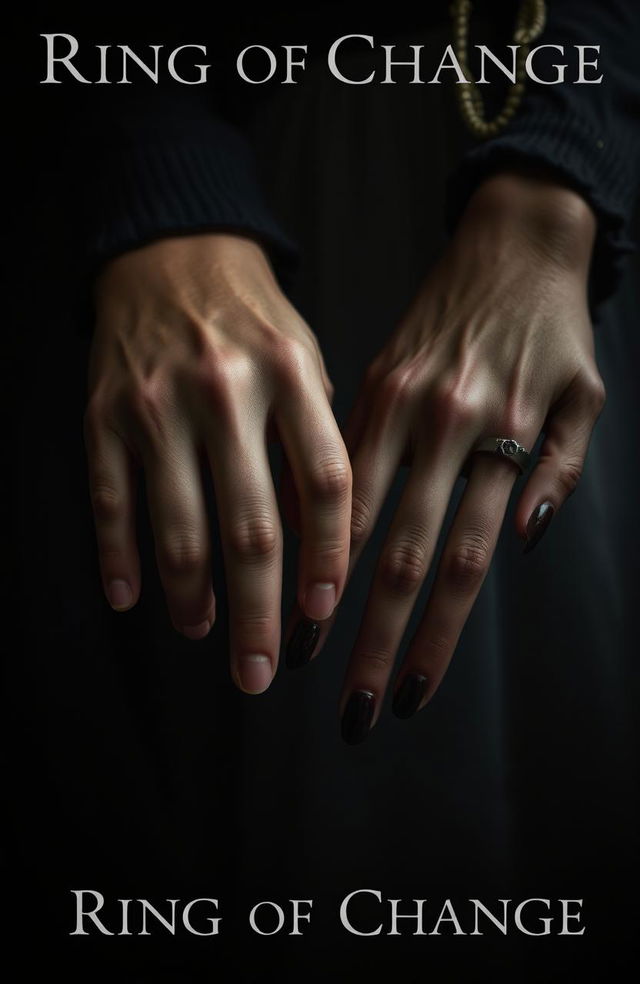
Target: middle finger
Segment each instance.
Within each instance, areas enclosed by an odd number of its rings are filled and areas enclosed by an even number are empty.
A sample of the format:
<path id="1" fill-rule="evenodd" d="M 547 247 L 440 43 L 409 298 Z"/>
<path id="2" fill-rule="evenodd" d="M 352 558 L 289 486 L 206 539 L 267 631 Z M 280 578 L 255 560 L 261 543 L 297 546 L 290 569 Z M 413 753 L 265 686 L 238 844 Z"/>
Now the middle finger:
<path id="1" fill-rule="evenodd" d="M 398 717 L 409 718 L 432 696 L 446 672 L 463 628 L 482 586 L 494 552 L 510 495 L 517 473 L 513 465 L 484 455 L 476 455 L 473 460 L 469 480 L 446 541 L 431 594 L 421 623 L 410 645 L 396 684 L 393 709 Z"/>
<path id="2" fill-rule="evenodd" d="M 276 669 L 280 642 L 280 608 L 282 569 L 282 533 L 264 432 L 258 427 L 247 433 L 238 428 L 209 440 L 208 451 L 212 469 L 224 556 L 230 620 L 231 670 L 236 683 L 245 693 L 256 694 L 268 689 Z"/>

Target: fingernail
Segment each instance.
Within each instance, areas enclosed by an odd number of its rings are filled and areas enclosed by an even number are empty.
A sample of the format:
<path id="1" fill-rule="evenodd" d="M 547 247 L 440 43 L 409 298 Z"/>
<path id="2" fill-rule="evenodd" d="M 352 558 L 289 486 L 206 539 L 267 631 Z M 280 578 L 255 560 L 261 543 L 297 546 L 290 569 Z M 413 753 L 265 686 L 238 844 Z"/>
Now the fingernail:
<path id="1" fill-rule="evenodd" d="M 287 645 L 286 652 L 286 666 L 290 669 L 298 668 L 307 664 L 312 658 L 320 633 L 320 626 L 312 620 L 303 618 L 296 625 Z"/>
<path id="2" fill-rule="evenodd" d="M 554 515 L 554 506 L 549 502 L 543 502 L 533 512 L 527 524 L 526 531 L 526 543 L 523 551 L 525 554 L 531 551 L 538 543 L 546 531 Z"/>
<path id="3" fill-rule="evenodd" d="M 321 621 L 329 618 L 335 608 L 336 598 L 336 589 L 334 583 L 315 583 L 306 592 L 304 600 L 304 613 L 309 619 Z"/>
<path id="4" fill-rule="evenodd" d="M 242 689 L 246 692 L 252 694 L 259 694 L 266 690 L 270 684 L 273 676 L 271 665 L 271 661 L 268 656 L 261 654 L 250 654 L 240 658 L 238 665 L 238 673 Z"/>
<path id="5" fill-rule="evenodd" d="M 393 712 L 398 718 L 405 719 L 410 718 L 418 709 L 426 691 L 427 687 L 427 678 L 421 674 L 414 673 L 406 675 L 394 696 L 392 707 Z"/>
<path id="6" fill-rule="evenodd" d="M 349 744 L 356 744 L 362 742 L 366 737 L 370 729 L 375 707 L 375 699 L 374 694 L 368 691 L 354 691 L 349 698 L 342 717 L 341 726 L 342 739 Z"/>
<path id="7" fill-rule="evenodd" d="M 195 625 L 182 627 L 182 633 L 191 640 L 199 640 L 205 637 L 209 632 L 211 623 L 207 620 Z"/>
<path id="8" fill-rule="evenodd" d="M 117 610 L 123 610 L 129 608 L 133 601 L 133 592 L 130 586 L 125 580 L 119 579 L 115 579 L 109 583 L 107 591 L 109 601 L 112 607 Z"/>

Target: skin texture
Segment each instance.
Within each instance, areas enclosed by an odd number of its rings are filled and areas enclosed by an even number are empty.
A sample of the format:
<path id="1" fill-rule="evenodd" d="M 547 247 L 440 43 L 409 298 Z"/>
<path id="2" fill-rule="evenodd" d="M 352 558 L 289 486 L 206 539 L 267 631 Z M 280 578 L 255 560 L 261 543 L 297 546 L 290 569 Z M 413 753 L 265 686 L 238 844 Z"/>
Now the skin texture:
<path id="1" fill-rule="evenodd" d="M 270 683 L 279 654 L 282 535 L 266 450 L 268 432 L 281 439 L 287 460 L 281 493 L 285 514 L 301 535 L 298 596 L 286 636 L 294 636 L 303 616 L 311 629 L 289 665 L 301 665 L 322 650 L 347 579 L 371 533 L 398 467 L 409 465 L 407 483 L 378 562 L 359 634 L 347 668 L 340 706 L 368 710 L 342 725 L 346 741 L 360 741 L 375 723 L 404 629 L 428 570 L 454 483 L 477 440 L 486 436 L 509 436 L 531 449 L 544 430 L 542 452 L 520 493 L 516 514 L 517 534 L 541 536 L 540 507 L 547 502 L 545 526 L 577 485 L 592 430 L 605 399 L 595 362 L 586 283 L 597 224 L 583 198 L 541 174 L 503 173 L 486 180 L 474 194 L 445 253 L 425 279 L 411 305 L 368 370 L 342 439 L 330 409 L 331 389 L 315 337 L 278 288 L 262 248 L 250 239 L 221 233 L 165 239 L 117 258 L 106 267 L 96 287 L 97 321 L 91 356 L 85 435 L 104 590 L 116 611 L 132 607 L 141 592 L 134 509 L 135 474 L 144 469 L 159 568 L 173 624 L 189 638 L 204 638 L 216 614 L 210 571 L 210 542 L 200 468 L 211 468 L 221 528 L 230 607 L 232 676 L 249 693 L 262 692 Z M 399 716 L 407 717 L 434 696 L 490 563 L 517 472 L 507 461 L 479 454 L 471 459 L 466 489 L 446 541 L 433 591 L 394 685 L 396 694 L 405 683 Z"/>
<path id="2" fill-rule="evenodd" d="M 190 640 L 207 636 L 216 614 L 211 576 L 210 540 L 201 469 L 211 467 L 222 536 L 230 612 L 231 666 L 234 682 L 247 693 L 263 692 L 273 679 L 280 647 L 282 530 L 267 454 L 267 432 L 278 436 L 284 447 L 299 502 L 301 533 L 298 603 L 310 618 L 327 619 L 343 592 L 348 562 L 351 497 L 351 469 L 343 440 L 330 408 L 331 388 L 314 334 L 279 290 L 262 248 L 249 238 L 221 233 L 165 239 L 117 258 L 105 268 L 96 286 L 96 324 L 89 369 L 89 399 L 83 424 L 104 591 L 116 611 L 134 606 L 141 590 L 134 505 L 136 471 L 144 470 L 158 566 L 173 624 Z"/>
<path id="3" fill-rule="evenodd" d="M 446 252 L 427 276 L 408 310 L 367 372 L 345 431 L 353 472 L 351 571 L 369 536 L 400 463 L 409 464 L 407 482 L 378 561 L 357 640 L 348 665 L 340 705 L 346 740 L 362 740 L 364 733 L 349 739 L 352 694 L 372 694 L 375 704 L 371 727 L 376 722 L 402 635 L 430 565 L 452 489 L 476 441 L 487 436 L 511 436 L 531 450 L 542 430 L 545 435 L 541 454 L 520 492 L 516 513 L 517 532 L 526 542 L 528 521 L 543 502 L 554 507 L 544 511 L 548 518 L 559 510 L 578 482 L 592 430 L 604 402 L 604 388 L 594 360 L 593 337 L 587 302 L 587 280 L 596 226 L 593 214 L 581 197 L 540 175 L 504 173 L 487 180 L 473 196 Z M 472 457 L 466 488 L 448 535 L 427 607 L 394 683 L 399 717 L 424 706 L 435 692 L 447 668 L 490 563 L 518 470 L 511 463 L 489 455 Z M 323 624 L 314 654 L 320 652 L 332 622 Z"/>

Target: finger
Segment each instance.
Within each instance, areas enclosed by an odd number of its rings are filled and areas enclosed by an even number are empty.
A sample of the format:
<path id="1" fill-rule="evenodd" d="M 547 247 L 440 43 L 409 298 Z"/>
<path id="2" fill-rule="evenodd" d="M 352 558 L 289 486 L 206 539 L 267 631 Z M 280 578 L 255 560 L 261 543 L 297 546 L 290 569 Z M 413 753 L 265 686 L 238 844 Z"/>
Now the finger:
<path id="1" fill-rule="evenodd" d="M 397 470 L 402 453 L 403 441 L 398 430 L 388 426 L 374 414 L 370 416 L 368 429 L 361 439 L 352 464 L 352 492 L 350 526 L 350 550 L 345 581 L 350 577 L 375 525 L 381 508 Z M 321 651 L 336 617 L 336 612 L 327 620 L 321 622 L 305 617 L 298 604 L 290 615 L 287 628 L 287 667 L 294 668 L 304 666 Z"/>
<path id="2" fill-rule="evenodd" d="M 282 532 L 264 434 L 256 430 L 249 433 L 227 433 L 224 441 L 212 439 L 208 448 L 213 476 L 225 563 L 230 621 L 231 671 L 236 684 L 246 693 L 255 694 L 263 692 L 270 685 L 277 665 L 280 640 L 280 609 L 282 570 Z"/>
<path id="3" fill-rule="evenodd" d="M 529 552 L 540 540 L 548 528 L 553 516 L 577 487 L 583 468 L 593 428 L 604 403 L 604 389 L 600 379 L 587 380 L 577 379 L 567 392 L 561 403 L 554 408 L 545 427 L 545 436 L 539 457 L 519 500 L 515 517 L 516 529 L 525 542 L 524 553 Z"/>
<path id="4" fill-rule="evenodd" d="M 292 470 L 288 461 L 285 457 L 282 464 L 280 483 L 280 500 L 283 514 L 288 524 L 299 538 L 301 535 L 301 520 L 299 499 Z M 313 339 L 321 368 L 322 381 L 328 402 L 332 403 L 334 392 L 334 388 L 328 376 L 322 355 L 317 340 Z"/>
<path id="5" fill-rule="evenodd" d="M 329 618 L 342 594 L 348 566 L 351 505 L 351 466 L 334 417 L 324 394 L 314 394 L 307 390 L 288 395 L 280 401 L 276 413 L 279 432 L 295 482 L 300 512 L 301 545 L 299 563 L 297 600 L 305 617 L 318 621 Z"/>
<path id="6" fill-rule="evenodd" d="M 432 697 L 446 672 L 464 625 L 481 588 L 494 552 L 510 494 L 517 472 L 513 465 L 481 454 L 473 458 L 468 483 L 459 505 L 442 553 L 433 587 L 423 618 L 411 643 L 397 679 L 393 705 L 394 713 L 401 718 L 410 717 Z"/>
<path id="7" fill-rule="evenodd" d="M 129 610 L 137 601 L 140 593 L 140 563 L 135 530 L 135 486 L 133 461 L 126 446 L 117 434 L 97 420 L 89 411 L 85 416 L 84 432 L 88 463 L 89 485 L 96 532 L 102 583 L 109 603 L 117 611 Z"/>
<path id="8" fill-rule="evenodd" d="M 161 450 L 150 446 L 143 452 L 149 510 L 155 545 L 157 563 L 171 619 L 176 629 L 190 639 L 199 640 L 208 634 L 215 618 L 215 601 L 211 581 L 210 552 L 210 535 L 203 489 L 196 449 L 187 440 L 179 441 L 175 438 L 173 444 Z"/>
<path id="9" fill-rule="evenodd" d="M 362 622 L 346 675 L 340 705 L 343 736 L 350 743 L 361 740 L 375 723 L 395 657 L 408 621 L 430 565 L 452 490 L 466 456 L 465 447 L 460 446 L 458 454 L 436 455 L 433 445 L 427 453 L 415 458 L 410 474 L 379 559 Z M 356 709 L 361 706 L 368 709 L 367 728 L 362 728 L 363 719 Z"/>

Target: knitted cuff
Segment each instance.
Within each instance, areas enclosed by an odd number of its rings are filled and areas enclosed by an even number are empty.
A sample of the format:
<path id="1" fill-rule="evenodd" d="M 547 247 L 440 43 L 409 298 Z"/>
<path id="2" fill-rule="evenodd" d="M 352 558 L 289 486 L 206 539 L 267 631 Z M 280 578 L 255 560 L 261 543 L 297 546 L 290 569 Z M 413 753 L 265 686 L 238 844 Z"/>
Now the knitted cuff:
<path id="1" fill-rule="evenodd" d="M 209 134 L 198 134 L 198 140 L 152 140 L 116 147 L 103 156 L 89 182 L 84 219 L 85 231 L 84 240 L 88 274 L 93 274 L 110 258 L 164 236 L 211 231 L 228 231 L 246 234 L 260 241 L 271 259 L 277 278 L 286 289 L 296 265 L 297 249 L 272 216 L 262 195 L 250 148 L 244 137 L 232 128 L 218 122 Z"/>

